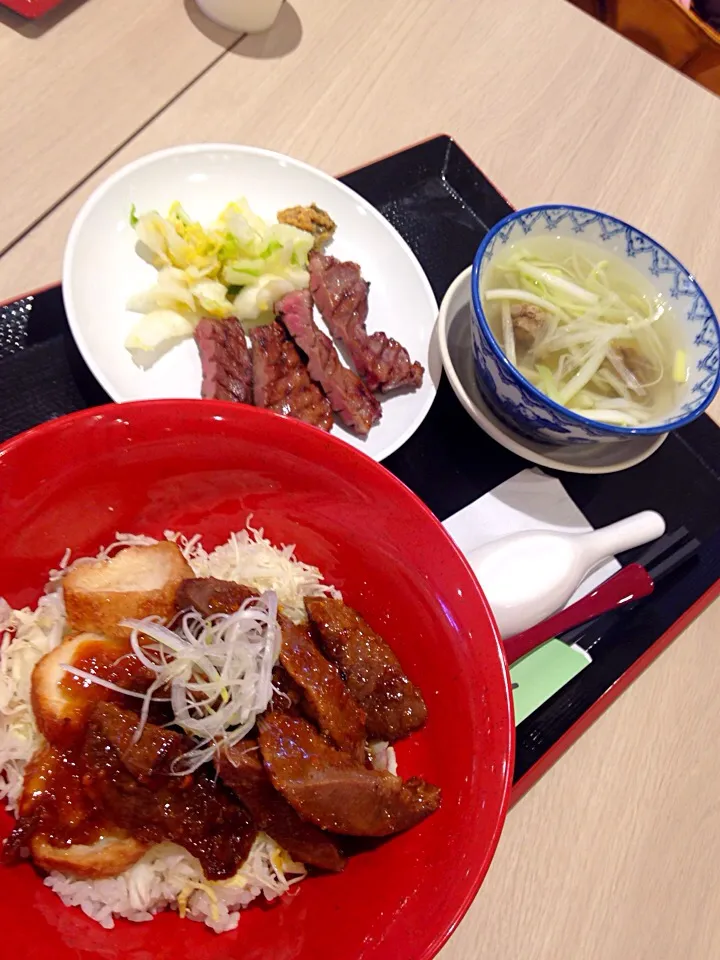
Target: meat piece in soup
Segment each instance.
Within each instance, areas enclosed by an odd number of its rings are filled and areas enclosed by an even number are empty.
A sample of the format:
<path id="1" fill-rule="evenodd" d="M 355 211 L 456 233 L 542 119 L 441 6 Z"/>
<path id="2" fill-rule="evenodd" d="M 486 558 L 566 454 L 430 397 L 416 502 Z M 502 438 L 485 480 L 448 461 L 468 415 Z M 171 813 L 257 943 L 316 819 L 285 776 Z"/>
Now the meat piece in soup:
<path id="1" fill-rule="evenodd" d="M 641 387 L 648 385 L 652 380 L 656 376 L 657 372 L 650 360 L 634 347 L 629 346 L 627 347 L 622 347 L 617 351 L 624 366 L 637 381 Z"/>
<path id="2" fill-rule="evenodd" d="M 539 337 L 545 326 L 547 315 L 538 307 L 528 304 L 519 304 L 511 307 L 510 312 L 516 345 L 529 349 Z"/>

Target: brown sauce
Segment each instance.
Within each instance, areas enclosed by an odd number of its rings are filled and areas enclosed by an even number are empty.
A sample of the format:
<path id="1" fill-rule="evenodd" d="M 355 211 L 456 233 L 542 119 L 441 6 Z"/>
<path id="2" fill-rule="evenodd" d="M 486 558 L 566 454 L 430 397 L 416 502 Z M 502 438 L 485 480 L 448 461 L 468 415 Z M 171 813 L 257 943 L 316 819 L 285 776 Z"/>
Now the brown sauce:
<path id="1" fill-rule="evenodd" d="M 86 746 L 86 762 L 94 775 L 90 791 L 98 796 L 115 823 L 139 840 L 152 843 L 170 840 L 184 847 L 199 860 L 208 879 L 217 880 L 233 876 L 247 857 L 257 832 L 248 813 L 227 788 L 202 773 L 179 777 L 162 774 L 152 776 L 142 784 L 128 773 L 115 750 L 90 732 Z"/>
<path id="2" fill-rule="evenodd" d="M 257 831 L 249 814 L 228 789 L 202 772 L 181 776 L 171 774 L 171 761 L 187 747 L 187 741 L 180 735 L 149 723 L 138 744 L 128 747 L 138 716 L 115 705 L 99 704 L 92 716 L 82 744 L 63 750 L 47 746 L 28 765 L 20 819 L 5 845 L 2 858 L 6 864 L 19 863 L 33 834 L 42 834 L 51 846 L 62 848 L 72 844 L 92 844 L 105 837 L 126 833 L 147 844 L 169 840 L 183 846 L 200 861 L 206 878 L 216 880 L 232 877 L 247 858 Z M 145 762 L 144 774 L 139 771 Z"/>
<path id="3" fill-rule="evenodd" d="M 62 848 L 74 844 L 91 844 L 117 832 L 106 810 L 95 801 L 87 789 L 90 775 L 83 761 L 83 749 L 81 745 L 62 750 L 49 746 L 38 752 L 28 765 L 25 777 L 25 787 L 20 809 L 21 817 L 5 845 L 2 857 L 7 864 L 21 860 L 21 852 L 33 834 L 42 832 L 51 846 Z"/>
<path id="4" fill-rule="evenodd" d="M 72 660 L 72 666 L 111 682 L 126 689 L 140 692 L 145 691 L 154 678 L 154 674 L 140 662 L 133 653 L 128 641 L 112 641 L 104 640 L 89 640 L 81 645 Z M 109 689 L 84 678 L 65 673 L 60 685 L 66 693 L 81 700 L 85 703 L 120 699 L 122 695 L 115 693 Z"/>

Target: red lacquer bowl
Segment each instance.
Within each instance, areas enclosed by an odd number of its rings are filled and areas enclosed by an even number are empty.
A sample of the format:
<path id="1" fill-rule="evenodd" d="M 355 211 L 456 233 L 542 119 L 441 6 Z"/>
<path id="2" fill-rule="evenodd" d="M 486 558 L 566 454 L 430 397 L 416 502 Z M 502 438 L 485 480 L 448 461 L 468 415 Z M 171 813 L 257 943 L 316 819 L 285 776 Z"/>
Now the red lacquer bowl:
<path id="1" fill-rule="evenodd" d="M 199 925 L 168 913 L 142 925 L 120 920 L 113 931 L 105 931 L 74 908 L 65 908 L 30 866 L 0 869 L 1 955 L 21 960 L 51 955 L 54 960 L 240 960 L 430 960 L 449 936 L 475 896 L 495 850 L 510 795 L 514 731 L 507 669 L 488 606 L 467 564 L 435 518 L 410 491 L 381 466 L 320 431 L 263 411 L 218 402 L 162 400 L 103 407 L 49 422 L 0 447 L 0 591 L 14 606 L 33 603 L 68 545 L 77 555 L 91 555 L 122 531 L 161 536 L 165 528 L 202 534 L 208 547 L 244 526 L 248 513 L 275 543 L 296 543 L 298 557 L 316 565 L 391 643 L 428 700 L 429 720 L 424 729 L 398 746 L 398 760 L 403 776 L 420 775 L 443 787 L 442 809 L 418 827 L 352 859 L 344 874 L 309 878 L 282 902 L 248 908 L 236 931 L 218 936 Z M 12 820 L 0 813 L 0 834 L 6 834 Z"/>
<path id="2" fill-rule="evenodd" d="M 0 5 L 10 9 L 29 19 L 36 19 L 58 6 L 64 0 L 0 0 Z"/>

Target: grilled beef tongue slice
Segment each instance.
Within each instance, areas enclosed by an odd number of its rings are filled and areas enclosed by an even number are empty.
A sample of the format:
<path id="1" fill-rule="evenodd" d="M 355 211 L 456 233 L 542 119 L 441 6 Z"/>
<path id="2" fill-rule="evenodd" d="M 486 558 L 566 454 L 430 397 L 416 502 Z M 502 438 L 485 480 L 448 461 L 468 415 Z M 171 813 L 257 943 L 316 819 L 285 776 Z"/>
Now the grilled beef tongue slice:
<path id="1" fill-rule="evenodd" d="M 345 865 L 345 859 L 341 853 L 335 839 L 311 824 L 304 822 L 273 785 L 263 765 L 257 741 L 246 739 L 235 746 L 222 751 L 214 764 L 224 783 L 232 789 L 249 811 L 258 827 L 271 837 L 297 861 L 328 871 L 341 871 Z"/>
<path id="2" fill-rule="evenodd" d="M 280 318 L 297 345 L 307 357 L 308 372 L 313 380 L 320 385 L 342 422 L 361 436 L 366 436 L 370 429 L 381 417 L 382 407 L 357 374 L 343 365 L 332 341 L 318 328 L 313 319 L 313 307 L 311 295 L 306 289 L 289 293 L 275 305 Z"/>
<path id="3" fill-rule="evenodd" d="M 254 382 L 254 401 L 256 406 L 264 407 L 282 415 L 297 418 L 329 432 L 333 423 L 331 403 L 310 377 L 307 369 L 294 345 L 279 322 L 274 320 L 272 324 L 256 327 L 250 332 Z"/>
<path id="4" fill-rule="evenodd" d="M 422 383 L 424 369 L 419 362 L 411 362 L 407 351 L 402 345 L 382 332 L 368 333 L 366 327 L 369 284 L 362 278 L 359 265 L 350 261 L 343 262 L 318 252 L 311 252 L 309 262 L 311 295 L 334 338 L 344 343 L 359 375 L 363 378 L 370 390 L 386 392 L 401 387 L 418 388 Z"/>
<path id="5" fill-rule="evenodd" d="M 328 658 L 338 666 L 352 695 L 365 711 L 368 737 L 392 741 L 399 739 L 422 726 L 427 718 L 427 709 L 421 692 L 407 677 L 397 657 L 388 645 L 357 612 L 340 600 L 332 598 L 307 598 L 304 602 L 320 647 Z"/>
<path id="6" fill-rule="evenodd" d="M 198 323 L 194 333 L 201 359 L 202 375 L 201 397 L 208 399 L 218 399 L 253 404 L 252 373 L 252 363 L 244 332 L 240 323 L 234 319 L 222 320 L 203 318 Z"/>
<path id="7" fill-rule="evenodd" d="M 414 826 L 438 808 L 441 790 L 415 777 L 405 782 L 388 772 L 365 768 L 346 753 L 331 746 L 307 720 L 285 714 L 269 714 L 258 721 L 260 745 L 264 763 L 274 785 L 285 797 L 303 819 L 331 832 L 353 836 L 374 837 L 388 836 Z"/>

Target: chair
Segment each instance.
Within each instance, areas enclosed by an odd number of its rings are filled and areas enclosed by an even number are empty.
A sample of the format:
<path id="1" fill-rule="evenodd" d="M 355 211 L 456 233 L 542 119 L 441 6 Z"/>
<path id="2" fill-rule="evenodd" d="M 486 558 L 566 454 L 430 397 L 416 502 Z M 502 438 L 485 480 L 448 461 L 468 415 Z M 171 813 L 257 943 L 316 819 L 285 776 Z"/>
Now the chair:
<path id="1" fill-rule="evenodd" d="M 720 34 L 691 11 L 685 9 L 675 0 L 607 0 L 604 21 L 612 28 L 716 94 L 720 94 Z"/>

